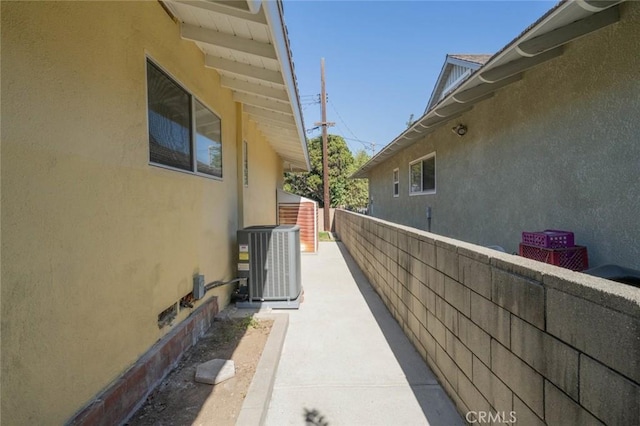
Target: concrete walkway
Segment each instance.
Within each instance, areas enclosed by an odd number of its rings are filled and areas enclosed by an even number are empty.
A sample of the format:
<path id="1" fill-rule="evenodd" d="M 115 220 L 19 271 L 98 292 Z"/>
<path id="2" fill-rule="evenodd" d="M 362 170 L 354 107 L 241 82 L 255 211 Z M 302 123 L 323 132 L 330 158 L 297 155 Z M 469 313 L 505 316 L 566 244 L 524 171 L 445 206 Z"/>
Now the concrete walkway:
<path id="1" fill-rule="evenodd" d="M 266 421 L 266 425 L 304 425 L 307 412 L 316 425 L 324 424 L 317 419 L 321 416 L 330 425 L 455 425 L 464 424 L 454 406 L 420 356 L 411 344 L 341 243 L 321 243 L 319 255 L 306 255 L 302 256 L 304 300 L 299 310 L 289 312 L 289 326 L 276 378 Z"/>

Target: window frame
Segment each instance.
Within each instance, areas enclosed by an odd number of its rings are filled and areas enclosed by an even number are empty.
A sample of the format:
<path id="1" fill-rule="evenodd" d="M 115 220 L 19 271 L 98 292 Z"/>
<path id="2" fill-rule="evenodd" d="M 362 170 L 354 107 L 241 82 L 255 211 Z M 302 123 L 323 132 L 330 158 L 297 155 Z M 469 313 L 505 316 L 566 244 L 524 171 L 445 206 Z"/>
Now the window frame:
<path id="1" fill-rule="evenodd" d="M 394 199 L 399 197 L 399 188 L 400 190 L 399 177 L 400 175 L 399 168 L 395 168 L 394 170 L 393 168 L 393 182 L 392 191 Z"/>
<path id="2" fill-rule="evenodd" d="M 148 156 L 148 165 L 164 169 L 201 177 L 218 181 L 224 181 L 224 147 L 222 135 L 223 122 L 222 118 L 216 111 L 203 101 L 191 91 L 178 79 L 149 55 L 145 55 L 145 102 Z M 154 67 L 168 79 L 186 93 L 189 98 L 190 130 L 190 153 L 191 169 L 189 170 L 175 167 L 161 163 L 152 161 L 151 156 L 149 118 L 149 88 L 148 69 L 149 65 Z M 196 101 L 219 120 L 220 124 L 220 140 L 219 142 L 222 159 L 221 168 L 221 176 L 214 175 L 198 171 L 197 149 Z"/>
<path id="3" fill-rule="evenodd" d="M 437 166 L 436 155 L 435 151 L 414 160 L 409 163 L 409 196 L 429 195 L 436 194 L 437 186 L 437 174 L 436 170 Z M 412 191 L 412 174 L 411 170 L 413 165 L 417 163 L 421 163 L 421 185 L 424 181 L 424 161 L 432 158 L 434 159 L 434 170 L 433 174 L 434 188 L 425 191 L 423 187 L 420 191 Z"/>

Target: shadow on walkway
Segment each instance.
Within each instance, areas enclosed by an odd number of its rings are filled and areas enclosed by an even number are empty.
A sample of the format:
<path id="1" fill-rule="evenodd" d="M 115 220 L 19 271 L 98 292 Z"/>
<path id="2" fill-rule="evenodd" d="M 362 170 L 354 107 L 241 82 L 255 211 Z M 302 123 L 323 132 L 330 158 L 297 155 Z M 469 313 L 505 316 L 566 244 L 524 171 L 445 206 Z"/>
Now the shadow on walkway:
<path id="1" fill-rule="evenodd" d="M 337 242 L 339 249 L 351 274 L 395 357 L 403 371 L 418 402 L 429 424 L 433 426 L 439 425 L 448 426 L 455 424 L 465 424 L 457 412 L 455 406 L 439 384 L 435 376 L 406 336 L 403 330 L 391 314 L 343 243 Z M 427 399 L 422 391 L 425 385 L 433 386 L 438 385 L 438 393 Z M 431 379 L 426 383 L 424 379 L 425 375 L 422 365 Z M 407 344 L 411 347 L 412 351 L 403 350 Z M 453 412 L 457 418 L 452 417 Z"/>

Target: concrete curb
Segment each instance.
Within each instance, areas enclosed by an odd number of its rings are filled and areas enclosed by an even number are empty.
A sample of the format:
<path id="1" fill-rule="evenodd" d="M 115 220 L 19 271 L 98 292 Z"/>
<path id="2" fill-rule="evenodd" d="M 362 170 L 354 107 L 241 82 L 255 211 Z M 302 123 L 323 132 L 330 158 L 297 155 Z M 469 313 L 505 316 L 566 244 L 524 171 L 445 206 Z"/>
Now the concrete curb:
<path id="1" fill-rule="evenodd" d="M 248 426 L 263 425 L 265 421 L 273 389 L 276 374 L 289 322 L 289 315 L 285 313 L 271 313 L 267 314 L 257 313 L 254 318 L 259 319 L 275 320 L 264 348 L 251 383 L 236 422 L 236 426 Z"/>

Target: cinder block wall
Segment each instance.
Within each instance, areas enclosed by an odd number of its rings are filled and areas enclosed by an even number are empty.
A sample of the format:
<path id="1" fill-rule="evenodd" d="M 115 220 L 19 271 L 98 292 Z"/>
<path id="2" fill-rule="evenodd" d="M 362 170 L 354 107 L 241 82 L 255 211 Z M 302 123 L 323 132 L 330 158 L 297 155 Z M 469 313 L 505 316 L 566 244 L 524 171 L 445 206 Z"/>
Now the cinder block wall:
<path id="1" fill-rule="evenodd" d="M 464 416 L 471 411 L 493 412 L 508 421 L 512 411 L 520 425 L 602 424 L 621 425 L 640 424 L 640 289 L 537 262 L 362 215 L 340 210 L 336 212 L 336 231 L 346 247 L 419 352 L 435 373 Z"/>

